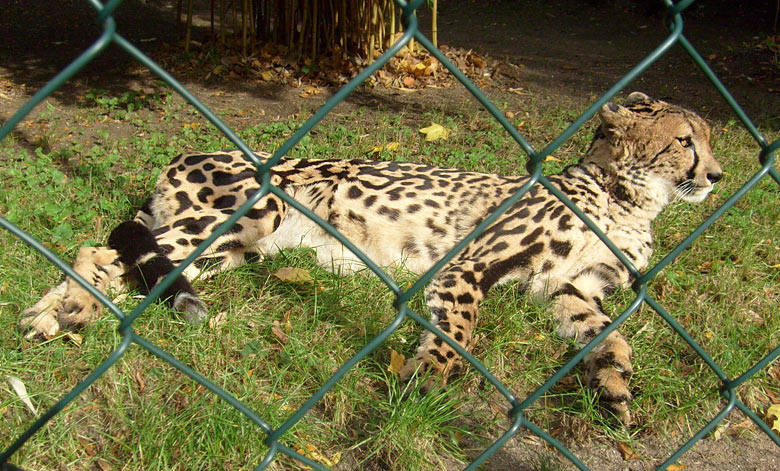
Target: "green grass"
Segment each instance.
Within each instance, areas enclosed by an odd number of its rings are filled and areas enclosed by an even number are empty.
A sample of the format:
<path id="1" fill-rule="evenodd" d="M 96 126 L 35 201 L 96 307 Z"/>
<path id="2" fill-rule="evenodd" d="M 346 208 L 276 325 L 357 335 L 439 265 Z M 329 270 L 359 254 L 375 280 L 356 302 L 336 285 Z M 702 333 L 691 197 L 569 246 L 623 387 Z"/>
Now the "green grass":
<path id="1" fill-rule="evenodd" d="M 373 275 L 338 276 L 316 267 L 312 251 L 300 249 L 222 274 L 195 286 L 211 307 L 212 323 L 186 324 L 161 305 L 153 304 L 133 325 L 135 332 L 179 358 L 248 405 L 273 426 L 279 426 L 345 362 L 393 320 L 392 295 Z M 113 226 L 131 215 L 149 192 L 158 173 L 175 154 L 188 150 L 214 150 L 233 146 L 187 106 L 163 88 L 142 95 L 93 90 L 73 109 L 60 110 L 49 104 L 33 123 L 0 144 L 0 213 L 71 261 L 80 246 L 102 244 Z M 118 469 L 252 469 L 266 453 L 263 433 L 239 413 L 164 362 L 135 345 L 119 362 L 28 442 L 11 460 L 29 469 L 95 469 L 98 459 Z M 411 357 L 421 330 L 408 321 L 389 340 L 353 369 L 283 439 L 284 443 L 322 462 L 340 460 L 346 469 L 453 469 L 454 464 L 470 462 L 508 427 L 505 402 L 473 369 L 442 393 L 419 396 L 388 371 L 391 349 Z M 732 377 L 740 374 L 780 343 L 780 226 L 775 212 L 780 194 L 775 182 L 765 179 L 650 284 L 650 294 L 669 311 Z M 526 416 L 564 441 L 588 438 L 629 441 L 656 434 L 688 438 L 720 410 L 716 376 L 658 315 L 645 305 L 621 329 L 634 347 L 634 429 L 624 430 L 602 415 L 592 391 L 580 385 L 577 373 L 566 378 L 526 412 Z M 84 378 L 118 345 L 117 322 L 108 314 L 84 330 L 82 344 L 63 336 L 41 343 L 25 339 L 15 328 L 19 313 L 62 277 L 45 259 L 4 231 L 0 233 L 0 397 L 0 448 L 6 448 L 34 419 L 3 378 L 10 375 L 22 378 L 37 408 L 44 411 Z M 525 157 L 491 117 L 464 107 L 462 112 L 449 115 L 359 112 L 330 117 L 290 153 L 297 157 L 364 158 L 421 162 L 473 170 L 513 174 L 524 173 Z M 530 394 L 574 354 L 573 344 L 557 337 L 545 305 L 526 300 L 515 286 L 502 286 L 483 303 L 474 354 L 521 399 Z M 757 170 L 757 147 L 743 129 L 731 122 L 714 124 L 713 146 L 727 174 L 712 198 L 699 205 L 677 204 L 656 221 L 657 262 Z M 561 131 L 582 111 L 572 104 L 529 99 L 527 109 L 512 120 L 538 149 Z M 254 148 L 272 151 L 301 126 L 302 120 L 261 123 L 239 133 Z M 761 415 L 780 390 L 765 368 L 739 389 L 740 398 Z M 545 169 L 554 172 L 586 150 L 593 122 L 567 142 Z M 309 270 L 315 281 L 297 284 L 281 282 L 272 274 L 285 265 Z M 435 121 L 454 130 L 447 142 L 426 143 L 417 130 Z M 632 301 L 632 291 L 622 289 L 605 304 L 608 311 L 616 315 Z M 529 458 L 535 469 L 561 469 L 555 458 L 542 453 Z M 411 285 L 415 277 L 402 270 L 391 273 L 403 289 Z M 303 469 L 283 456 L 271 469 Z M 409 303 L 417 312 L 426 313 L 421 294 Z M 392 142 L 400 142 L 398 150 L 371 151 Z M 129 311 L 138 301 L 130 296 L 119 304 Z"/>

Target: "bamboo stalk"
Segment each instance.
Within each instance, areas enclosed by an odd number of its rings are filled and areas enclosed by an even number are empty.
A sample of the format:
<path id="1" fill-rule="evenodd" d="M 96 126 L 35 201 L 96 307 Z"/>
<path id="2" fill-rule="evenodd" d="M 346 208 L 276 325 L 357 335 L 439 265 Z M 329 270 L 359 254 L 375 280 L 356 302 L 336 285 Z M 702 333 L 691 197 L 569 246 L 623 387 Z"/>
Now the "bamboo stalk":
<path id="1" fill-rule="evenodd" d="M 235 44 L 237 39 L 238 30 L 237 23 L 238 22 L 237 17 L 237 9 L 235 3 L 238 0 L 232 0 L 231 3 L 233 23 L 232 32 L 233 30 L 233 39 L 232 43 Z"/>
<path id="2" fill-rule="evenodd" d="M 432 0 L 432 31 L 431 29 L 432 35 L 432 41 L 434 46 L 438 48 L 438 40 L 437 35 L 438 31 L 437 24 L 437 0 Z"/>
<path id="3" fill-rule="evenodd" d="M 308 26 L 308 16 L 309 8 L 303 8 L 301 26 L 298 45 L 298 55 L 299 57 L 303 55 L 303 49 L 305 34 L 306 30 Z"/>
<path id="4" fill-rule="evenodd" d="M 250 0 L 248 4 L 249 27 L 250 43 L 250 54 L 253 54 L 255 52 L 256 38 L 256 15 L 255 0 Z"/>
<path id="5" fill-rule="evenodd" d="M 189 52 L 191 37 L 192 16 L 193 6 L 193 0 L 188 0 L 187 9 L 187 17 L 185 37 L 185 52 L 187 53 Z"/>
<path id="6" fill-rule="evenodd" d="M 377 41 L 376 45 L 380 51 L 384 49 L 385 27 L 384 15 L 386 4 L 382 5 L 377 2 L 382 0 L 375 0 L 377 3 L 376 7 L 377 13 Z"/>
<path id="7" fill-rule="evenodd" d="M 369 62 L 374 59 L 374 55 L 376 36 L 376 28 L 378 19 L 377 16 L 377 3 L 372 1 L 370 6 L 371 14 L 368 35 L 368 56 L 367 58 Z"/>
<path id="8" fill-rule="evenodd" d="M 286 23 L 285 23 L 287 30 L 287 40 L 288 50 L 293 50 L 294 18 L 295 14 L 294 11 L 295 6 L 295 2 L 288 2 L 285 4 L 285 8 L 286 18 L 285 16 Z"/>
<path id="9" fill-rule="evenodd" d="M 347 16 L 347 0 L 342 0 L 340 3 L 341 12 L 340 21 L 340 25 L 342 41 L 342 55 L 345 60 L 348 56 L 348 50 L 347 25 L 348 21 Z"/>
<path id="10" fill-rule="evenodd" d="M 241 22 L 242 30 L 241 36 L 242 50 L 242 56 L 246 57 L 247 51 L 247 27 L 248 5 L 248 0 L 242 0 Z"/>
<path id="11" fill-rule="evenodd" d="M 396 9 L 394 4 L 391 0 L 390 4 L 389 2 L 391 14 L 390 15 L 391 19 L 390 20 L 390 35 L 391 41 L 394 40 L 395 35 L 396 31 Z"/>
<path id="12" fill-rule="evenodd" d="M 311 54 L 313 60 L 316 59 L 317 51 L 317 38 L 319 18 L 318 11 L 318 0 L 312 0 L 312 34 L 311 32 L 312 39 L 312 50 Z"/>

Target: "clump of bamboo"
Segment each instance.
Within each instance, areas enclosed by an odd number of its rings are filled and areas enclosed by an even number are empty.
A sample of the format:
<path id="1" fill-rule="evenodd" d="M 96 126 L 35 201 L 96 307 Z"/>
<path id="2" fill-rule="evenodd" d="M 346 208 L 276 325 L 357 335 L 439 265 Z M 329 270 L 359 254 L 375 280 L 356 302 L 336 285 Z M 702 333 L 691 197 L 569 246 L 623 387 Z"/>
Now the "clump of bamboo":
<path id="1" fill-rule="evenodd" d="M 290 54 L 315 59 L 319 56 L 337 56 L 367 62 L 373 59 L 389 44 L 396 32 L 401 30 L 400 17 L 392 0 L 210 0 L 211 30 L 218 43 L 238 49 L 245 55 L 254 53 L 258 42 L 270 42 L 286 46 Z M 191 38 L 193 0 L 187 0 L 186 14 L 185 50 L 189 50 Z M 432 3 L 434 11 L 433 40 L 435 44 L 437 35 L 435 19 L 436 0 Z M 183 0 L 177 0 L 177 16 L 181 18 Z M 218 17 L 218 32 L 214 27 L 215 13 Z"/>

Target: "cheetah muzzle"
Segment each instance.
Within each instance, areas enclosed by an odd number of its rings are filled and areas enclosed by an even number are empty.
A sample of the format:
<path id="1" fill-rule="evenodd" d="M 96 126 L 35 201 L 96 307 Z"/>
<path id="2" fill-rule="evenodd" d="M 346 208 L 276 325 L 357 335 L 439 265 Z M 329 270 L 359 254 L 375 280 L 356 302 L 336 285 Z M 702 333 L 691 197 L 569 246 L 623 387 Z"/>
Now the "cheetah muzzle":
<path id="1" fill-rule="evenodd" d="M 435 326 L 469 351 L 481 301 L 493 285 L 520 280 L 530 293 L 552 299 L 551 309 L 558 322 L 558 334 L 584 345 L 611 323 L 601 306 L 604 297 L 631 280 L 628 270 L 585 224 L 544 187 L 536 185 L 439 272 L 425 291 Z M 381 267 L 400 263 L 416 273 L 423 273 L 501 203 L 520 188 L 528 178 L 461 171 L 411 163 L 327 160 L 301 160 L 284 158 L 271 171 L 271 181 L 335 227 Z M 703 201 L 723 172 L 710 149 L 710 130 L 705 121 L 690 111 L 632 92 L 624 105 L 608 104 L 599 109 L 600 124 L 588 152 L 577 163 L 548 178 L 593 220 L 639 270 L 646 268 L 652 253 L 651 221 L 673 200 Z M 81 249 L 73 268 L 102 291 L 127 284 L 146 292 L 183 260 L 259 188 L 252 163 L 238 151 L 176 156 L 160 177 L 153 193 L 132 221 L 121 224 L 110 235 L 107 247 Z M 275 195 L 268 194 L 211 245 L 160 298 L 194 322 L 208 314 L 188 280 L 206 276 L 243 264 L 248 255 L 272 256 L 281 249 L 311 246 L 322 266 L 347 271 L 362 268 L 360 261 L 327 233 Z M 631 348 L 622 334 L 614 331 L 584 358 L 587 382 L 624 423 L 629 423 Z M 98 312 L 95 299 L 69 278 L 48 292 L 38 303 L 23 312 L 19 326 L 43 337 L 90 322 Z M 430 372 L 424 386 L 445 382 L 448 375 L 461 367 L 461 360 L 451 347 L 426 330 L 415 355 L 401 371 L 406 379 L 421 371 Z"/>

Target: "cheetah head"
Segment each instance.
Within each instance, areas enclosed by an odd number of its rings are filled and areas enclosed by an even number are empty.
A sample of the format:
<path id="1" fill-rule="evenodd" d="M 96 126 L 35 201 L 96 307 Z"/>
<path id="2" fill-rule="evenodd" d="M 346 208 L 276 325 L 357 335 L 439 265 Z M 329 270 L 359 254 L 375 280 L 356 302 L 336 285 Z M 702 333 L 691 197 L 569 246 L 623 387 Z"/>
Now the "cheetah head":
<path id="1" fill-rule="evenodd" d="M 706 122 L 696 114 L 677 106 L 653 99 L 639 91 L 630 94 L 623 106 L 608 102 L 599 111 L 601 124 L 585 161 L 591 160 L 604 169 L 611 178 L 614 194 L 623 199 L 629 198 L 640 204 L 654 201 L 662 207 L 671 201 L 678 199 L 693 202 L 703 201 L 722 177 L 722 170 L 710 147 L 710 129 Z"/>

